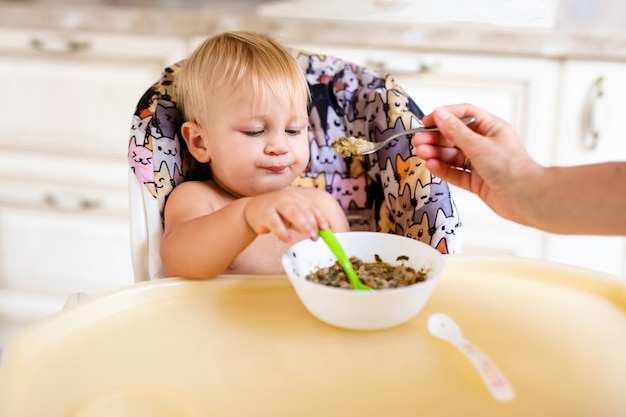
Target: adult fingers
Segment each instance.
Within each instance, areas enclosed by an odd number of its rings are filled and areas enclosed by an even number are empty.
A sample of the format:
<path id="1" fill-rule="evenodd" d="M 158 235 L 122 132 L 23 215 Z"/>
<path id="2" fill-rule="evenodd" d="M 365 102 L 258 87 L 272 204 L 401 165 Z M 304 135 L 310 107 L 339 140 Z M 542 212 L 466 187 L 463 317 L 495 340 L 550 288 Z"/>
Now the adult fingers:
<path id="1" fill-rule="evenodd" d="M 443 147 L 435 145 L 418 145 L 414 148 L 415 155 L 425 160 L 434 159 L 440 160 L 452 166 L 461 167 L 463 166 L 466 158 L 465 154 L 459 149 L 455 147 Z"/>
<path id="2" fill-rule="evenodd" d="M 451 184 L 471 192 L 471 180 L 473 173 L 458 169 L 438 159 L 431 159 L 426 161 L 426 167 L 432 174 L 445 181 Z"/>
<path id="3" fill-rule="evenodd" d="M 438 132 L 418 132 L 411 138 L 411 142 L 414 147 L 424 144 L 434 145 L 442 147 L 454 147 L 454 143 L 442 135 Z"/>
<path id="4" fill-rule="evenodd" d="M 465 105 L 460 105 L 456 106 L 444 107 L 435 110 L 432 115 L 435 122 L 439 128 L 442 136 L 453 142 L 455 147 L 459 148 L 466 157 L 472 160 L 485 153 L 486 149 L 491 149 L 491 136 L 497 133 L 498 119 L 494 116 L 484 111 L 473 106 Z M 455 114 L 466 114 L 470 111 L 475 112 L 476 121 L 469 125 L 465 125 Z M 459 160 L 457 166 L 463 162 Z"/>

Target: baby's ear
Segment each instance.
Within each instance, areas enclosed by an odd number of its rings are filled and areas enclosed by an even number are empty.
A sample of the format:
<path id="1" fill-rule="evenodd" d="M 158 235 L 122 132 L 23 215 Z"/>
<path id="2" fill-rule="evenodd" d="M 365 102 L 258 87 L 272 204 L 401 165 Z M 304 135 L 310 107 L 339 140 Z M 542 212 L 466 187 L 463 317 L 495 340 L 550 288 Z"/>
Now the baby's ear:
<path id="1" fill-rule="evenodd" d="M 204 163 L 210 162 L 210 155 L 205 145 L 202 131 L 199 125 L 194 122 L 188 121 L 182 124 L 181 129 L 181 133 L 189 151 L 194 158 L 198 161 Z"/>

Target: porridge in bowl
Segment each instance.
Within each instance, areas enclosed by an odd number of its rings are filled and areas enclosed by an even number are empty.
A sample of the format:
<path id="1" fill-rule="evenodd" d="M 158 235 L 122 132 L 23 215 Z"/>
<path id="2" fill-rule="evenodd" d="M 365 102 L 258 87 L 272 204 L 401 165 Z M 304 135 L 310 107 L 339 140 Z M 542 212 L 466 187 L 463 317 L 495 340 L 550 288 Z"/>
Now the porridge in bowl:
<path id="1" fill-rule="evenodd" d="M 365 262 L 353 255 L 350 259 L 355 271 L 363 283 L 373 289 L 398 288 L 418 283 L 428 279 L 428 269 L 424 268 L 416 269 L 403 263 L 396 265 L 388 263 L 377 257 L 375 262 Z M 310 273 L 306 276 L 307 280 L 328 286 L 342 288 L 353 289 L 341 265 L 336 262 L 329 267 L 322 267 Z M 400 261 L 407 257 L 400 256 L 396 259 Z"/>

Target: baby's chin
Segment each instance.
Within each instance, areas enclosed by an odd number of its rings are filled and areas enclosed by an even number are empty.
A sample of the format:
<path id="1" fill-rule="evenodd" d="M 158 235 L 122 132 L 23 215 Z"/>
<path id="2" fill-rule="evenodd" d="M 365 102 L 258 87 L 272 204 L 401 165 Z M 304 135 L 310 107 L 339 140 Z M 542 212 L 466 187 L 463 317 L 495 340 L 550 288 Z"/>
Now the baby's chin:
<path id="1" fill-rule="evenodd" d="M 255 175 L 251 174 L 248 178 L 243 178 L 238 182 L 233 181 L 227 182 L 212 178 L 216 185 L 226 193 L 236 198 L 251 197 L 282 190 L 291 186 L 298 176 L 292 172 L 284 171 L 285 172 L 266 174 L 258 173 Z"/>
<path id="2" fill-rule="evenodd" d="M 245 189 L 242 188 L 237 190 L 231 191 L 230 193 L 236 196 L 243 197 L 251 197 L 269 193 L 278 191 L 283 190 L 292 186 L 292 182 L 296 179 L 291 177 L 282 181 L 265 181 L 261 184 L 254 185 Z"/>

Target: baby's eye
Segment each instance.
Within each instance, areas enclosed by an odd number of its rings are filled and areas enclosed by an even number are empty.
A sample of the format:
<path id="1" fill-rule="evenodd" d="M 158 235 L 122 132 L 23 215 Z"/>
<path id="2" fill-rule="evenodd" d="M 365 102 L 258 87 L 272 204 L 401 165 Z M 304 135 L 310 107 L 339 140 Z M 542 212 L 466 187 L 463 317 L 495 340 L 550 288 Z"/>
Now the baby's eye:
<path id="1" fill-rule="evenodd" d="M 253 137 L 257 137 L 263 134 L 263 130 L 258 130 L 260 131 L 245 131 L 244 133 L 249 136 Z"/>
<path id="2" fill-rule="evenodd" d="M 285 131 L 288 135 L 292 135 L 295 136 L 300 134 L 302 130 L 303 129 L 286 129 Z"/>

